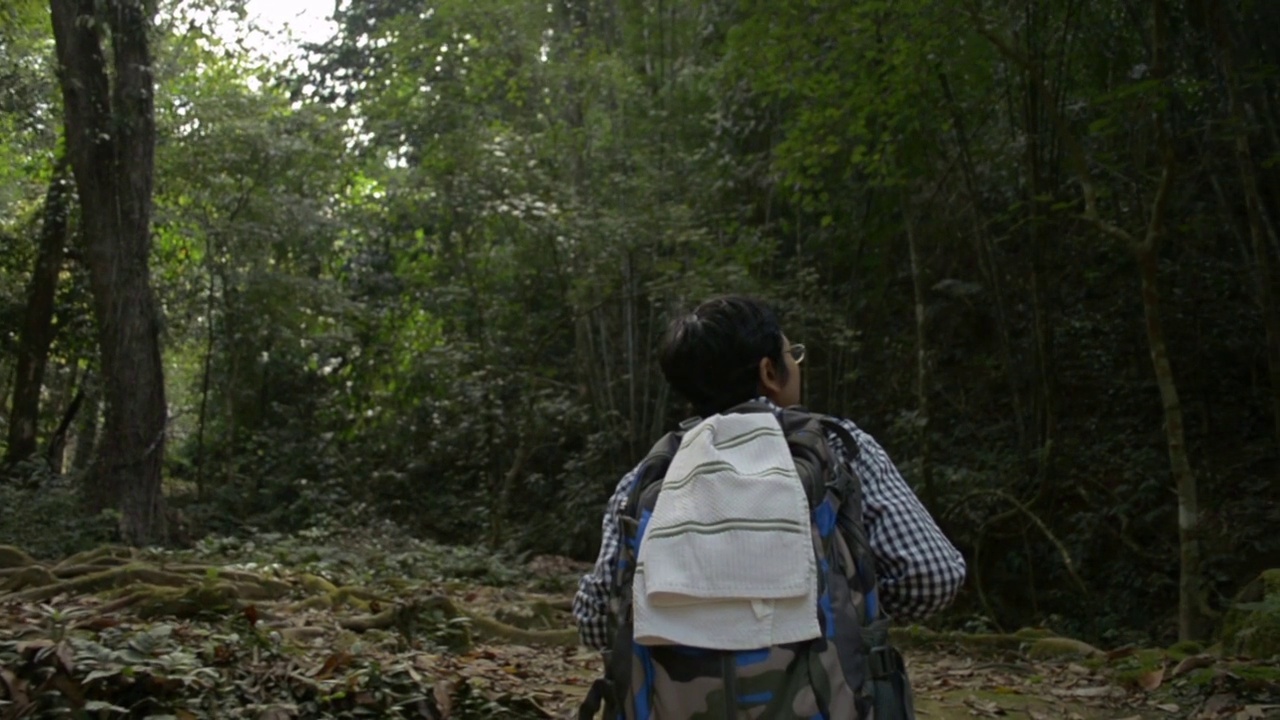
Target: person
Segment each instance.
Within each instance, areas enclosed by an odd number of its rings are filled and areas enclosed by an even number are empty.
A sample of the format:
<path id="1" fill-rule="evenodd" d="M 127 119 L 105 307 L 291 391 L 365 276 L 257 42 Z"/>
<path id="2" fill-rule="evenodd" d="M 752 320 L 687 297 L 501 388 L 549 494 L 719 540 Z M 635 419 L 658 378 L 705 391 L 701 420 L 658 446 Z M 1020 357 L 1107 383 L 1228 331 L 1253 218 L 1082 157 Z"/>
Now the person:
<path id="1" fill-rule="evenodd" d="M 660 368 L 672 389 L 690 403 L 699 417 L 709 418 L 747 401 L 757 400 L 778 411 L 800 404 L 801 369 L 806 347 L 787 338 L 773 309 L 752 297 L 731 295 L 712 298 L 671 323 L 659 349 Z M 949 606 L 965 579 L 966 565 L 962 555 L 945 536 L 878 442 L 848 419 L 835 418 L 845 432 L 826 434 L 832 456 L 846 466 L 861 486 L 861 519 L 875 567 L 879 607 L 896 621 L 921 620 Z M 614 639 L 618 608 L 623 604 L 614 577 L 620 554 L 620 521 L 639 467 L 621 477 L 603 515 L 601 547 L 593 569 L 581 578 L 571 607 L 583 645 L 607 653 Z M 846 449 L 844 437 L 853 439 L 858 447 Z"/>

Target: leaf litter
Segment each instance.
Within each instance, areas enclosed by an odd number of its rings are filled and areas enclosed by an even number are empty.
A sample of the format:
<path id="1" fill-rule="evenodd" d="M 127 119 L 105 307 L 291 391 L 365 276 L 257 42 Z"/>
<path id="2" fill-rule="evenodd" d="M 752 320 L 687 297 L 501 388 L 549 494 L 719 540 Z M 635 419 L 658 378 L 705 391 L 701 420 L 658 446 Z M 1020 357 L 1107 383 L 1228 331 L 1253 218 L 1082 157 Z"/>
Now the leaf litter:
<path id="1" fill-rule="evenodd" d="M 357 632 L 343 625 L 352 605 L 297 603 L 305 593 L 181 617 L 141 618 L 133 606 L 120 603 L 118 593 L 62 594 L 39 603 L 9 601 L 0 593 L 0 720 L 67 716 L 194 719 L 199 718 L 423 718 L 433 720 L 570 718 L 602 666 L 597 653 L 572 644 L 499 642 L 469 634 L 468 618 L 420 617 L 412 626 L 394 623 Z M 1119 682 L 1113 666 L 1133 659 L 1126 653 L 1112 653 L 1101 663 L 1031 660 L 1021 653 L 949 646 L 906 650 L 919 716 L 924 720 L 947 718 L 1109 719 L 1168 718 L 1251 720 L 1280 717 L 1280 693 L 1260 670 L 1275 667 L 1199 654 L 1144 669 Z M 468 612 L 543 631 L 572 631 L 567 602 L 585 565 L 562 558 L 541 557 L 526 564 L 499 562 L 481 554 L 425 546 L 369 549 L 342 542 L 331 552 L 309 537 L 310 545 L 274 538 L 249 549 L 163 558 L 164 562 L 206 561 L 214 571 L 263 573 L 301 588 L 301 575 L 320 575 L 335 587 L 358 581 L 370 590 L 358 609 L 383 616 L 423 593 L 446 596 Z"/>

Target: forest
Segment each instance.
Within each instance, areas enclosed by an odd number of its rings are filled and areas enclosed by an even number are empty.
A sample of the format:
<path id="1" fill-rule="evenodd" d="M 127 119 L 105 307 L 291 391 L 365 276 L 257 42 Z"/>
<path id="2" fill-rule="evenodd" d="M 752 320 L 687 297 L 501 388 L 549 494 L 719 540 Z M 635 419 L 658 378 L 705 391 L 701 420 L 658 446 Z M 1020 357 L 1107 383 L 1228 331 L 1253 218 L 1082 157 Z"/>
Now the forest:
<path id="1" fill-rule="evenodd" d="M 994 638 L 998 653 L 1028 646 L 1023 630 L 1069 640 L 1090 661 L 1130 690 L 1184 693 L 1132 703 L 1219 718 L 1280 704 L 1280 161 L 1280 3 L 1200 0 L 378 0 L 333 3 L 333 35 L 274 57 L 257 49 L 249 0 L 5 0 L 0 18 L 0 630 L 0 719 L 26 717 L 60 702 L 98 718 L 146 704 L 155 717 L 225 716 L 180 705 L 189 693 L 155 673 L 148 687 L 120 669 L 145 664 L 67 645 L 78 627 L 154 650 L 198 631 L 210 654 L 181 672 L 243 660 L 247 678 L 284 631 L 267 620 L 349 610 L 340 651 L 319 658 L 310 693 L 308 710 L 244 717 L 550 717 L 549 701 L 498 693 L 530 663 L 590 663 L 568 635 L 564 601 L 599 549 L 602 510 L 618 479 L 691 410 L 665 383 L 654 354 L 668 321 L 715 293 L 750 293 L 777 306 L 789 339 L 806 344 L 803 405 L 851 419 L 880 442 L 969 564 L 961 596 L 915 638 Z M 390 686 L 423 673 L 421 643 L 470 651 L 444 655 L 453 673 L 410 712 Z M 922 688 L 956 670 L 965 653 L 921 655 Z M 501 680 L 477 690 L 465 663 L 488 663 Z M 200 702 L 242 704 L 244 696 L 220 685 Z M 962 716 L 999 714 L 979 695 Z M 399 649 L 378 662 L 362 658 L 374 645 Z M 512 641 L 477 655 L 472 642 Z"/>

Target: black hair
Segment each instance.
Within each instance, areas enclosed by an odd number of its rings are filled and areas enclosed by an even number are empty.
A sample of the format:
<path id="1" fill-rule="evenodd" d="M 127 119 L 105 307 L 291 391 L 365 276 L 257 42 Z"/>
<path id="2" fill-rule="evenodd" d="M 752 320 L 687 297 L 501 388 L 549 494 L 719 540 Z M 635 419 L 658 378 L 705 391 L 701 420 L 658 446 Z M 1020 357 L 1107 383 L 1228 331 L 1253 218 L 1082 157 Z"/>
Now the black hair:
<path id="1" fill-rule="evenodd" d="M 698 414 L 704 418 L 759 396 L 759 361 L 766 357 L 773 360 L 783 381 L 787 380 L 789 370 L 783 359 L 783 333 L 775 311 L 759 299 L 739 295 L 726 295 L 707 300 L 690 313 L 676 318 L 670 324 L 659 351 L 659 362 L 665 378 L 675 391 L 691 403 Z"/>

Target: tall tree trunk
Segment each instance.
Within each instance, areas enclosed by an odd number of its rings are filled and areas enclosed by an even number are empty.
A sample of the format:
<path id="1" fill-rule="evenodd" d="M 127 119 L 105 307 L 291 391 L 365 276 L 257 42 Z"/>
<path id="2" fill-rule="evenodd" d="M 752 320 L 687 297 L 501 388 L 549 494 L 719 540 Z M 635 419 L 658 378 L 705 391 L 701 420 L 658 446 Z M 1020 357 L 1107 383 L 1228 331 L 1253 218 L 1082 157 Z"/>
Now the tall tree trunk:
<path id="1" fill-rule="evenodd" d="M 1158 288 L 1158 255 L 1152 247 L 1144 243 L 1137 248 L 1136 257 L 1140 272 L 1145 323 L 1151 359 L 1162 401 L 1168 455 L 1178 501 L 1178 519 L 1180 558 L 1178 631 L 1180 640 L 1191 640 L 1200 637 L 1203 604 L 1200 548 L 1198 535 L 1199 519 L 1197 482 L 1190 464 L 1186 446 L 1183 413 L 1179 395 L 1167 349 L 1161 317 L 1161 303 Z"/>
<path id="2" fill-rule="evenodd" d="M 46 460 L 52 472 L 60 474 L 63 466 L 66 442 L 71 426 L 85 399 L 85 384 L 83 380 L 75 386 L 74 394 L 65 411 L 59 423 L 51 435 L 46 451 Z"/>
<path id="3" fill-rule="evenodd" d="M 9 465 L 31 457 L 37 450 L 40 403 L 48 354 L 54 335 L 55 296 L 68 232 L 71 186 L 67 156 L 64 150 L 59 156 L 45 199 L 37 258 L 29 286 L 27 306 L 19 342 L 16 373 L 8 432 L 8 444 L 4 464 Z"/>
<path id="4" fill-rule="evenodd" d="M 1161 305 L 1158 287 L 1159 248 L 1165 232 L 1164 221 L 1172 188 L 1176 162 L 1163 110 L 1155 113 L 1157 145 L 1162 160 L 1161 179 L 1152 203 L 1145 238 L 1133 244 L 1141 278 L 1142 298 L 1150 356 L 1162 401 L 1167 449 L 1178 502 L 1178 521 L 1180 560 L 1178 628 L 1179 639 L 1184 641 L 1198 639 L 1202 636 L 1205 605 L 1199 536 L 1198 486 L 1187 452 L 1182 406 L 1167 349 L 1161 317 Z M 1164 82 L 1168 74 L 1168 8 L 1166 0 L 1152 0 L 1152 78 Z M 1095 203 L 1092 212 L 1093 218 L 1098 219 Z"/>
<path id="5" fill-rule="evenodd" d="M 80 385 L 84 393 L 84 398 L 73 433 L 73 446 L 69 471 L 72 475 L 80 475 L 90 467 L 96 446 L 101 412 L 101 397 L 100 384 L 92 369 L 86 371 Z"/>
<path id="6" fill-rule="evenodd" d="M 1248 129 L 1248 118 L 1240 94 L 1238 74 L 1235 67 L 1235 51 L 1231 36 L 1231 18 L 1225 16 L 1227 8 L 1218 7 L 1218 17 L 1212 18 L 1212 32 L 1228 98 L 1229 115 L 1234 143 L 1234 152 L 1243 191 L 1254 261 L 1254 271 L 1257 299 L 1264 322 L 1271 400 L 1276 441 L 1280 448 L 1280 309 L 1277 302 L 1270 250 L 1267 246 L 1267 232 Z"/>
<path id="7" fill-rule="evenodd" d="M 927 505 L 933 505 L 937 498 L 933 487 L 928 424 L 930 420 L 928 397 L 930 386 L 924 284 L 923 271 L 914 223 L 909 205 L 903 202 L 903 215 L 908 245 L 915 313 L 917 376 L 917 411 L 916 426 L 920 467 L 921 499 Z"/>
<path id="8" fill-rule="evenodd" d="M 629 456 L 638 456 L 637 448 L 645 444 L 644 438 L 638 437 L 640 421 L 637 412 L 637 367 L 636 356 L 637 352 L 635 311 L 636 289 L 633 254 L 631 248 L 623 248 L 623 276 L 625 287 L 622 300 L 623 304 L 628 398 L 627 429 L 627 447 Z"/>
<path id="9" fill-rule="evenodd" d="M 149 14 L 140 0 L 52 0 L 52 19 L 66 118 L 67 149 L 79 192 L 85 231 L 86 257 L 97 323 L 106 406 L 103 436 L 86 482 L 89 511 L 115 508 L 121 512 L 120 534 L 127 543 L 144 544 L 162 539 L 165 533 L 161 489 L 161 465 L 165 443 L 166 407 L 159 339 L 159 313 L 149 279 L 150 222 L 155 140 L 153 82 L 148 42 Z M 109 35 L 111 42 L 110 66 L 99 39 Z"/>
<path id="10" fill-rule="evenodd" d="M 205 435 L 208 416 L 208 406 L 210 391 L 212 364 L 216 338 L 214 320 L 215 274 L 212 268 L 212 238 L 206 240 L 206 257 L 210 263 L 209 280 L 205 317 L 206 329 L 206 340 L 202 371 L 201 390 L 197 424 L 196 455 L 195 459 L 197 499 L 202 502 L 206 497 L 206 477 Z"/>

